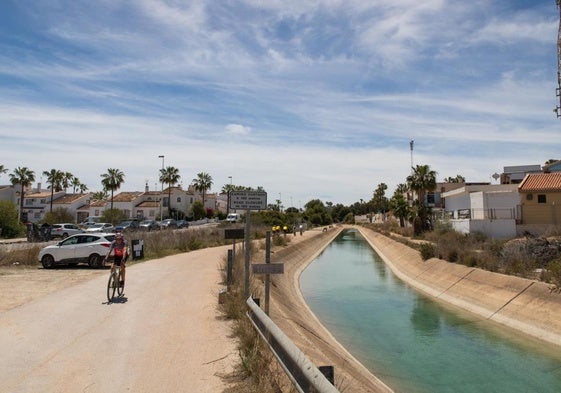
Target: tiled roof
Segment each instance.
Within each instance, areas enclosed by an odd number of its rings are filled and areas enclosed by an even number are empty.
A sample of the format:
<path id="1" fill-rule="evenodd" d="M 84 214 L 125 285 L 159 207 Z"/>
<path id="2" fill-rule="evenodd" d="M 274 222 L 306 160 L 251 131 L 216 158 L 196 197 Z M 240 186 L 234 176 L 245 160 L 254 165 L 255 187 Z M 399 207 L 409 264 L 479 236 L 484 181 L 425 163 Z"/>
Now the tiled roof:
<path id="1" fill-rule="evenodd" d="M 107 201 L 103 200 L 93 200 L 95 201 L 91 201 L 90 204 L 91 207 L 104 207 L 106 205 Z"/>
<path id="2" fill-rule="evenodd" d="M 158 207 L 160 206 L 159 202 L 149 201 L 144 201 L 137 205 L 136 207 L 146 208 L 151 207 Z"/>
<path id="3" fill-rule="evenodd" d="M 553 173 L 528 174 L 523 181 L 519 184 L 519 192 L 525 192 L 552 191 L 561 192 L 561 172 L 555 172 Z"/>
<path id="4" fill-rule="evenodd" d="M 75 201 L 84 197 L 88 196 L 88 194 L 68 194 L 64 196 L 53 201 L 53 204 L 64 204 L 71 203 Z"/>
<path id="5" fill-rule="evenodd" d="M 140 192 L 122 192 L 114 196 L 113 201 L 114 202 L 130 202 L 132 201 L 140 195 L 143 194 Z"/>
<path id="6" fill-rule="evenodd" d="M 24 199 L 31 198 L 36 198 L 49 197 L 51 196 L 51 192 L 49 191 L 47 192 L 41 192 L 29 193 L 25 193 Z"/>

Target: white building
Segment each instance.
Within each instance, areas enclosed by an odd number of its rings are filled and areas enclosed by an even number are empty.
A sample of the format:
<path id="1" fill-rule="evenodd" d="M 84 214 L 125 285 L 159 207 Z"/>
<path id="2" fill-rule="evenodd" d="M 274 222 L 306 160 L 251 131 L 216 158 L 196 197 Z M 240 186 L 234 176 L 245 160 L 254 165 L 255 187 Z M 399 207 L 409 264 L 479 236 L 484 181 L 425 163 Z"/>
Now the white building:
<path id="1" fill-rule="evenodd" d="M 464 234 L 480 232 L 492 238 L 510 238 L 516 236 L 516 224 L 520 216 L 520 197 L 517 184 L 506 184 L 504 185 L 474 185 L 466 186 L 441 194 L 445 201 L 445 212 L 453 228 L 457 231 Z"/>

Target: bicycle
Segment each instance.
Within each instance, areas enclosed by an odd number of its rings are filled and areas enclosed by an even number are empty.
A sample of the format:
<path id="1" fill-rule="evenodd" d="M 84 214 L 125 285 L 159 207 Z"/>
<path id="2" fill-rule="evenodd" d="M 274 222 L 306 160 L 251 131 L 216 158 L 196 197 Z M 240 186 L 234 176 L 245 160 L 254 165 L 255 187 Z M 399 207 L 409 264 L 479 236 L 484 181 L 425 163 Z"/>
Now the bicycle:
<path id="1" fill-rule="evenodd" d="M 111 269 L 107 286 L 107 296 L 108 302 L 112 302 L 114 298 L 116 291 L 119 298 L 124 294 L 124 282 L 122 286 L 119 284 L 121 281 L 121 269 L 119 266 L 113 265 Z"/>

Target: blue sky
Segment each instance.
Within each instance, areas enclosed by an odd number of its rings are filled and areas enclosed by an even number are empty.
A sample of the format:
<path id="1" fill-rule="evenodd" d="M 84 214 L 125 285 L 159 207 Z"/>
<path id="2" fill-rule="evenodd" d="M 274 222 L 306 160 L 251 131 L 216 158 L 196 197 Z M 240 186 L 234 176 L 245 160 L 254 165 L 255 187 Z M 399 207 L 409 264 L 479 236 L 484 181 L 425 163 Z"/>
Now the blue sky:
<path id="1" fill-rule="evenodd" d="M 413 164 L 427 164 L 438 173 L 437 180 L 460 174 L 471 182 L 488 181 L 505 166 L 540 164 L 551 158 L 561 158 L 561 124 L 552 110 L 556 105 L 558 12 L 554 1 L 476 0 L 471 1 L 431 0 L 331 0 L 161 1 L 1 0 L 0 9 L 0 163 L 11 170 L 26 165 L 38 175 L 53 168 L 71 172 L 93 191 L 101 189 L 100 174 L 117 167 L 125 173 L 124 191 L 160 188 L 157 175 L 162 163 L 179 168 L 184 187 L 201 171 L 213 176 L 215 192 L 227 183 L 266 188 L 270 203 L 281 197 L 284 206 L 302 206 L 311 199 L 347 204 L 370 199 L 378 183 L 387 183 L 389 197 L 398 183 L 403 183 L 411 168 L 410 140 L 414 140 Z M 6 173 L 0 177 L 0 184 L 9 183 Z"/>

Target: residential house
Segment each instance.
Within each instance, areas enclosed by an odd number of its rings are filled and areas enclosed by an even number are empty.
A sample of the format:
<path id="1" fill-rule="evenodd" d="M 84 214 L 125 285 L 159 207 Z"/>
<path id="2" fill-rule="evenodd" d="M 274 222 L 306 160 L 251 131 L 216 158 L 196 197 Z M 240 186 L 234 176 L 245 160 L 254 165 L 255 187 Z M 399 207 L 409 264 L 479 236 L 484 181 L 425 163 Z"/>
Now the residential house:
<path id="1" fill-rule="evenodd" d="M 532 173 L 542 173 L 541 165 L 537 164 L 535 165 L 507 166 L 504 167 L 503 172 L 500 176 L 500 180 L 501 184 L 519 184 L 524 178 L 527 174 Z"/>
<path id="2" fill-rule="evenodd" d="M 167 212 L 169 204 L 171 203 L 171 209 L 177 211 L 181 212 L 185 215 L 188 215 L 191 209 L 193 203 L 195 199 L 193 194 L 189 190 L 187 191 L 183 190 L 180 186 L 178 187 L 171 187 L 171 201 L 168 201 L 169 189 L 170 188 L 166 188 L 163 192 L 162 197 L 163 202 L 162 207 L 164 209 L 162 213 L 164 217 L 167 217 Z"/>
<path id="3" fill-rule="evenodd" d="M 442 196 L 445 200 L 445 210 L 452 226 L 458 232 L 467 234 L 479 232 L 493 238 L 511 238 L 516 236 L 516 221 L 519 217 L 520 196 L 518 192 L 518 185 L 499 185 L 481 184 L 479 185 L 468 185 L 443 193 Z"/>
<path id="4" fill-rule="evenodd" d="M 143 193 L 141 192 L 121 192 L 113 196 L 113 209 L 117 209 L 122 211 L 126 218 L 143 218 L 138 216 L 135 207 L 143 201 L 142 197 Z M 107 203 L 107 208 L 110 209 L 111 207 L 111 199 Z"/>
<path id="5" fill-rule="evenodd" d="M 134 217 L 154 220 L 160 217 L 160 209 L 161 195 L 162 195 L 160 191 L 145 191 L 139 198 L 140 202 L 134 207 Z"/>
<path id="6" fill-rule="evenodd" d="M 66 211 L 72 215 L 74 222 L 82 222 L 88 216 L 84 216 L 82 208 L 90 204 L 91 197 L 91 193 L 83 193 L 81 194 L 67 194 L 57 199 L 53 200 L 53 211 L 58 209 L 62 209 Z M 46 208 L 50 210 L 50 206 Z"/>
<path id="7" fill-rule="evenodd" d="M 24 193 L 23 208 L 21 216 L 23 221 L 38 222 L 45 218 L 46 213 L 50 212 L 51 198 L 53 202 L 53 211 L 55 208 L 54 201 L 64 196 L 66 192 L 62 191 L 54 191 L 51 195 L 51 190 L 43 190 L 41 187 L 41 183 L 37 183 L 37 188 L 25 190 Z M 20 203 L 18 186 L 15 193 L 17 197 L 15 204 L 19 209 Z"/>
<path id="8" fill-rule="evenodd" d="M 89 204 L 84 206 L 78 210 L 78 222 L 83 222 L 89 217 L 97 217 L 102 216 L 104 211 L 110 207 L 110 203 L 104 200 L 91 200 Z"/>
<path id="9" fill-rule="evenodd" d="M 553 173 L 530 174 L 526 176 L 520 184 L 518 189 L 520 193 L 522 206 L 521 211 L 521 229 L 527 232 L 534 233 L 542 233 L 552 226 L 557 226 L 561 225 L 561 172 L 551 172 Z"/>
<path id="10" fill-rule="evenodd" d="M 3 200 L 11 202 L 15 204 L 16 202 L 16 190 L 14 186 L 12 185 L 0 185 L 0 200 Z"/>

